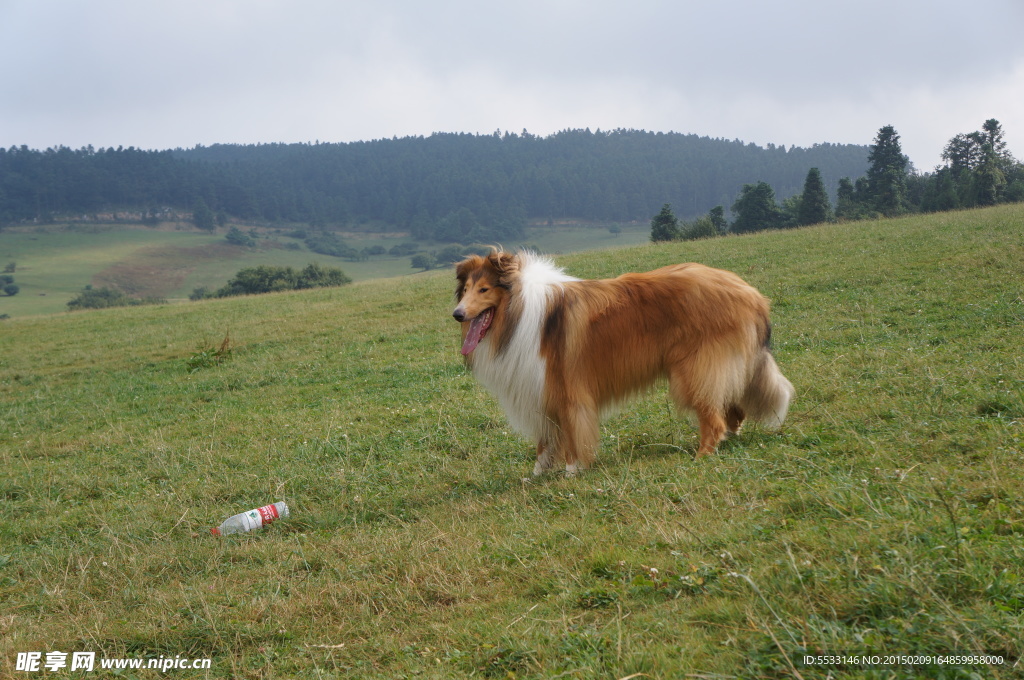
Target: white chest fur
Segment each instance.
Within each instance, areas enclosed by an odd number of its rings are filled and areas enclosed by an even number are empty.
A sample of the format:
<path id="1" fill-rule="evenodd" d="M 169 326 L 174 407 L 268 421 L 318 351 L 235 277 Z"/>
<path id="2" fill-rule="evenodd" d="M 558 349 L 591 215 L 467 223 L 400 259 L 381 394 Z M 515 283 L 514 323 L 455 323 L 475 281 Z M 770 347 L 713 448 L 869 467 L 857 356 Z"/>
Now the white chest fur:
<path id="1" fill-rule="evenodd" d="M 546 363 L 540 354 L 541 330 L 553 295 L 564 282 L 578 280 L 568 276 L 548 259 L 532 253 L 520 253 L 520 273 L 512 291 L 515 298 L 511 304 L 519 309 L 519 321 L 511 338 L 500 355 L 495 356 L 491 335 L 486 336 L 474 351 L 473 372 L 483 385 L 497 398 L 513 428 L 535 442 L 541 439 L 546 429 L 546 418 L 544 412 L 544 398 Z"/>

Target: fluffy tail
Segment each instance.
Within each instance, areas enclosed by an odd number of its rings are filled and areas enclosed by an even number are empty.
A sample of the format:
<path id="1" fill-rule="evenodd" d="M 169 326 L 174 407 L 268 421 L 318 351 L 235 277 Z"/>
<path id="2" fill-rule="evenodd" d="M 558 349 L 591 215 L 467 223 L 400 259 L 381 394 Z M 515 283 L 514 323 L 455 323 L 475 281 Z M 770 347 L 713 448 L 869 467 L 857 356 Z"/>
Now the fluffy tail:
<path id="1" fill-rule="evenodd" d="M 767 347 L 763 347 L 755 359 L 756 365 L 753 375 L 741 399 L 740 406 L 748 417 L 761 423 L 770 428 L 780 428 L 787 414 L 789 404 L 796 391 L 788 379 L 783 376 Z"/>

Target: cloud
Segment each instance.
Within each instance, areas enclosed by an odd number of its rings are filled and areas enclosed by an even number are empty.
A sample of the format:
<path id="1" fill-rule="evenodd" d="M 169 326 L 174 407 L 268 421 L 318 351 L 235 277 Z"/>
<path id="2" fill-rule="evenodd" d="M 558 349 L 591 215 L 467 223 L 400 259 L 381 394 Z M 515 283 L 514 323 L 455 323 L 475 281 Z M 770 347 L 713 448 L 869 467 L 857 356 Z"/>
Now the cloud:
<path id="1" fill-rule="evenodd" d="M 1014 100 L 1022 90 L 1024 7 L 1016 0 L 978 0 L 968 9 L 954 0 L 869 0 L 843 5 L 807 0 L 694 2 L 674 0 L 543 0 L 484 4 L 461 1 L 378 0 L 374 3 L 258 0 L 180 0 L 176 2 L 10 0 L 0 5 L 0 144 L 169 147 L 222 142 L 345 141 L 446 131 L 489 132 L 498 129 L 546 134 L 569 127 L 670 129 L 763 143 L 808 145 L 819 141 L 869 143 L 881 125 L 895 124 L 918 167 L 930 169 L 949 136 L 978 128 L 989 116 L 1001 119 L 1013 150 L 1015 128 L 1024 128 L 1024 114 Z"/>

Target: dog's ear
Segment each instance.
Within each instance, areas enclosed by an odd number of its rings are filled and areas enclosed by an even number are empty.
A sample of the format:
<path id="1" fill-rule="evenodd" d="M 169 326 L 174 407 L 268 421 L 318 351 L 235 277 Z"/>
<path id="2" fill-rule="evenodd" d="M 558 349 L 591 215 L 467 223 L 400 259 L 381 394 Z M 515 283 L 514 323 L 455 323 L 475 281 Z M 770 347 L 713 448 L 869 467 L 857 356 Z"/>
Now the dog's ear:
<path id="1" fill-rule="evenodd" d="M 487 260 L 501 278 L 505 277 L 518 269 L 518 261 L 515 255 L 499 250 L 495 250 L 488 256 Z"/>
<path id="2" fill-rule="evenodd" d="M 469 275 L 472 270 L 482 265 L 483 258 L 473 255 L 460 262 L 456 266 L 457 285 L 455 291 L 455 295 L 456 301 L 461 301 Z"/>

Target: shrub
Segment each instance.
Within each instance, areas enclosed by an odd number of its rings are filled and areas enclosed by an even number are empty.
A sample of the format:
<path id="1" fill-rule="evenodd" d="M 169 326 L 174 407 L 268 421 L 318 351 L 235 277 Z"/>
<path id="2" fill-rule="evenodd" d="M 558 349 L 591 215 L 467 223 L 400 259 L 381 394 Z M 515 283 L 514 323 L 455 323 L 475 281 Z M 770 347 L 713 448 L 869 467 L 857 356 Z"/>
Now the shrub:
<path id="1" fill-rule="evenodd" d="M 245 247 L 252 247 L 256 245 L 256 240 L 250 235 L 243 232 L 233 225 L 228 231 L 225 238 L 230 244 Z"/>
<path id="2" fill-rule="evenodd" d="M 461 261 L 465 256 L 464 252 L 462 247 L 457 245 L 450 245 L 442 249 L 435 257 L 436 263 L 440 266 L 446 266 Z"/>
<path id="3" fill-rule="evenodd" d="M 411 267 L 417 269 L 421 269 L 425 271 L 434 268 L 436 265 L 436 261 L 433 256 L 425 253 L 422 253 L 411 257 Z"/>
<path id="4" fill-rule="evenodd" d="M 167 299 L 159 298 L 133 298 L 118 290 L 106 287 L 95 289 L 87 285 L 80 294 L 67 303 L 69 311 L 73 311 L 85 309 L 97 309 L 124 306 L 133 306 L 149 304 L 165 304 Z"/>
<path id="5" fill-rule="evenodd" d="M 417 243 L 408 242 L 400 244 L 391 247 L 388 252 L 391 256 L 398 257 L 406 256 L 414 254 L 420 251 L 420 247 Z"/>
<path id="6" fill-rule="evenodd" d="M 242 269 L 228 283 L 214 294 L 217 297 L 255 294 L 321 287 L 331 287 L 344 285 L 352 281 L 342 270 L 312 263 L 297 273 L 292 267 L 285 267 L 265 265 Z M 198 288 L 192 295 L 196 295 L 200 292 Z"/>
<path id="7" fill-rule="evenodd" d="M 364 255 L 354 248 L 348 245 L 334 233 L 326 232 L 321 232 L 305 239 L 305 243 L 308 249 L 316 253 L 344 258 L 349 260 L 356 261 L 366 259 Z"/>
<path id="8" fill-rule="evenodd" d="M 14 277 L 9 274 L 0 274 L 0 289 L 6 296 L 15 296 L 20 290 L 19 286 L 14 283 Z"/>
<path id="9" fill-rule="evenodd" d="M 298 273 L 296 281 L 296 289 L 305 289 L 319 287 L 338 287 L 352 282 L 351 278 L 346 275 L 341 269 L 321 266 L 317 263 L 311 263 Z"/>
<path id="10" fill-rule="evenodd" d="M 251 294 L 259 294 L 296 289 L 296 273 L 291 267 L 282 267 L 263 265 L 239 270 L 233 279 L 229 280 L 228 284 L 217 291 L 216 296 L 221 297 Z"/>
<path id="11" fill-rule="evenodd" d="M 710 216 L 705 215 L 696 219 L 692 222 L 686 222 L 682 225 L 680 234 L 681 240 L 692 240 L 715 237 L 720 235 L 719 231 Z"/>

